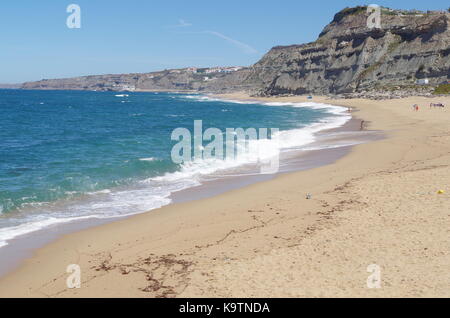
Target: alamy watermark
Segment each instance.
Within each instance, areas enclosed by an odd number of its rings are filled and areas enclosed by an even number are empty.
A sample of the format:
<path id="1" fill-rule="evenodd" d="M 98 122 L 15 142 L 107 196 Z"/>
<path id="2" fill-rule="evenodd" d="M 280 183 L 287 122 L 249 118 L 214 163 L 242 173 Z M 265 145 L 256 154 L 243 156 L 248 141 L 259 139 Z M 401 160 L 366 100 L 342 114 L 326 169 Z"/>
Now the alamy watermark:
<path id="1" fill-rule="evenodd" d="M 279 171 L 279 128 L 248 128 L 244 130 L 243 128 L 226 128 L 225 132 L 218 128 L 208 128 L 203 131 L 203 124 L 202 120 L 195 120 L 193 134 L 186 128 L 177 128 L 171 133 L 171 141 L 179 141 L 172 147 L 171 154 L 171 158 L 174 163 L 179 164 L 186 163 L 198 160 L 213 160 L 230 161 L 239 160 L 246 163 L 251 163 L 258 164 L 261 174 L 273 174 Z"/>
<path id="2" fill-rule="evenodd" d="M 79 5 L 75 4 L 71 4 L 67 6 L 66 11 L 66 12 L 71 14 L 66 18 L 66 24 L 69 29 L 77 29 L 81 28 L 81 9 Z"/>
<path id="3" fill-rule="evenodd" d="M 367 288 L 372 289 L 377 289 L 381 288 L 381 267 L 376 264 L 372 264 L 367 267 L 367 272 L 371 273 L 368 277 L 366 282 Z"/>
<path id="4" fill-rule="evenodd" d="M 367 26 L 369 29 L 378 28 L 376 29 L 381 29 L 381 9 L 380 5 L 372 4 L 367 6 L 367 14 L 368 12 L 369 16 L 367 19 Z"/>
<path id="5" fill-rule="evenodd" d="M 71 289 L 76 288 L 81 288 L 81 269 L 79 265 L 77 264 L 71 264 L 67 266 L 66 271 L 66 272 L 70 274 L 67 278 L 66 280 L 66 284 L 67 288 Z"/>

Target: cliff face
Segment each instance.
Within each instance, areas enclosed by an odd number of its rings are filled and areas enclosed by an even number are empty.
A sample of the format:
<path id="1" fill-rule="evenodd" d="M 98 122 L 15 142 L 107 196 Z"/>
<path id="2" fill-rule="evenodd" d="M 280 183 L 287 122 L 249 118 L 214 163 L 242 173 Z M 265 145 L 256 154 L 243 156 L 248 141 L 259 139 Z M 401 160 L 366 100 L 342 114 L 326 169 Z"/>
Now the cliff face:
<path id="1" fill-rule="evenodd" d="M 429 13 L 417 14 L 383 9 L 381 17 L 381 29 L 368 29 L 367 24 L 367 15 L 365 6 L 339 12 L 331 23 L 324 28 L 317 41 L 307 44 L 272 48 L 258 63 L 253 66 L 254 74 L 250 81 L 259 82 L 259 94 L 266 95 L 320 93 L 344 93 L 381 88 L 396 85 L 413 85 L 418 78 L 429 78 L 431 84 L 437 84 L 450 78 L 450 37 L 448 13 Z"/>
<path id="2" fill-rule="evenodd" d="M 450 33 L 449 26 L 450 14 L 442 12 L 419 13 L 383 9 L 381 17 L 381 29 L 368 29 L 366 6 L 345 9 L 336 14 L 332 22 L 325 27 L 315 42 L 301 45 L 284 46 L 274 47 L 258 62 L 252 66 L 232 73 L 220 73 L 192 72 L 188 69 L 139 74 L 104 75 L 55 80 L 45 80 L 23 84 L 24 89 L 78 89 L 101 90 L 124 90 L 131 88 L 138 90 L 190 90 L 210 92 L 226 92 L 238 90 L 246 90 L 254 94 L 263 95 L 298 94 L 333 94 L 380 90 L 387 90 L 393 87 L 414 87 L 416 79 L 429 78 L 430 84 L 435 85 L 450 79 Z"/>

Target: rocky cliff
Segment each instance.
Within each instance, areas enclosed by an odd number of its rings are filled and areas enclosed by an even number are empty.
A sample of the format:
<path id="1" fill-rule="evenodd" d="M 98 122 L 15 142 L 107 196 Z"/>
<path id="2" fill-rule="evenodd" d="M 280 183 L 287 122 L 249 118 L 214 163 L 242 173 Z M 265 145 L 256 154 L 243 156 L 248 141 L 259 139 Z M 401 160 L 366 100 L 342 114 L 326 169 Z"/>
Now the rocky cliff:
<path id="1" fill-rule="evenodd" d="M 265 95 L 320 93 L 324 94 L 335 93 L 345 93 L 366 90 L 382 90 L 397 86 L 402 87 L 414 85 L 417 79 L 428 78 L 431 84 L 437 84 L 450 79 L 450 45 L 449 14 L 444 12 L 433 12 L 425 13 L 396 11 L 386 9 L 382 10 L 380 29 L 367 27 L 367 7 L 358 7 L 343 10 L 336 15 L 331 23 L 324 28 L 317 41 L 308 44 L 279 47 L 274 47 L 257 63 L 253 66 L 254 74 L 249 80 L 259 83 L 260 88 L 259 93 Z"/>
<path id="2" fill-rule="evenodd" d="M 35 89 L 77 89 L 120 90 L 130 87 L 140 90 L 191 90 L 213 92 L 224 92 L 236 90 L 245 90 L 258 95 L 311 94 L 336 94 L 399 89 L 424 89 L 416 84 L 417 79 L 429 79 L 429 85 L 424 86 L 431 88 L 450 79 L 450 37 L 449 22 L 450 14 L 446 12 L 419 12 L 392 10 L 383 7 L 381 17 L 381 28 L 367 28 L 367 7 L 345 8 L 336 14 L 332 22 L 325 27 L 315 42 L 299 45 L 273 47 L 257 64 L 231 73 L 218 73 L 205 76 L 205 72 L 191 72 L 187 69 L 141 74 L 91 76 L 59 80 L 46 80 L 24 84 L 22 88 Z"/>

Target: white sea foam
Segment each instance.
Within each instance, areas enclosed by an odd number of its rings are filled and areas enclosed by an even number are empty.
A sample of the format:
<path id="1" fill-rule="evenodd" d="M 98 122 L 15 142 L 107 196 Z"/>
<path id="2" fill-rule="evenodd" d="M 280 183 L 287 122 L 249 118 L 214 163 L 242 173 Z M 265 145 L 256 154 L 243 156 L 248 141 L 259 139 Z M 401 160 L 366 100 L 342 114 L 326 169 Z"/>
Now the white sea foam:
<path id="1" fill-rule="evenodd" d="M 140 158 L 139 161 L 145 161 L 150 162 L 158 160 L 159 159 L 152 157 L 148 157 L 150 158 Z"/>
<path id="2" fill-rule="evenodd" d="M 103 189 L 105 190 L 95 191 L 97 192 L 93 192 L 90 194 L 106 194 L 111 193 L 111 190 L 109 189 Z"/>

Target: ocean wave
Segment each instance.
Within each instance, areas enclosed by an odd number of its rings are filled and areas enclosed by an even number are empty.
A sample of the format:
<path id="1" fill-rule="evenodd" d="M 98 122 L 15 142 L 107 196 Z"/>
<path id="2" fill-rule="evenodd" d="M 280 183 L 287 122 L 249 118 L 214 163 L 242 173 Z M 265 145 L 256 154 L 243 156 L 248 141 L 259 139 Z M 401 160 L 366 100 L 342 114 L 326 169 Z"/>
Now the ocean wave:
<path id="1" fill-rule="evenodd" d="M 139 161 L 149 162 L 156 161 L 159 159 L 154 157 L 150 157 L 148 158 L 140 158 Z"/>
<path id="2" fill-rule="evenodd" d="M 246 101 L 223 99 L 200 95 L 182 95 L 181 98 L 193 99 L 199 101 L 216 101 L 241 104 L 258 104 L 271 107 L 287 106 L 292 107 L 304 107 L 324 110 L 331 115 L 322 119 L 318 122 L 314 123 L 302 128 L 280 131 L 274 135 L 272 139 L 265 139 L 251 140 L 248 148 L 257 150 L 253 152 L 249 151 L 243 151 L 241 156 L 232 158 L 218 159 L 197 159 L 189 162 L 183 163 L 178 171 L 164 174 L 166 175 L 148 179 L 147 181 L 173 182 L 183 180 L 192 182 L 192 186 L 200 185 L 203 177 L 208 176 L 247 165 L 269 160 L 284 151 L 303 149 L 306 145 L 314 143 L 317 139 L 317 133 L 327 130 L 340 127 L 347 123 L 352 117 L 347 113 L 347 108 L 323 103 L 306 102 L 302 103 L 286 102 L 272 102 Z"/>
<path id="3" fill-rule="evenodd" d="M 347 117 L 347 122 L 351 117 L 348 113 L 346 107 L 333 105 L 324 103 L 308 102 L 267 102 L 256 100 L 246 100 L 224 99 L 203 95 L 181 95 L 181 98 L 188 99 L 193 99 L 199 101 L 212 101 L 232 103 L 239 104 L 254 104 L 268 106 L 279 106 L 296 107 L 300 108 L 302 107 L 314 109 L 320 109 L 324 110 L 329 113 L 334 115 Z"/>

